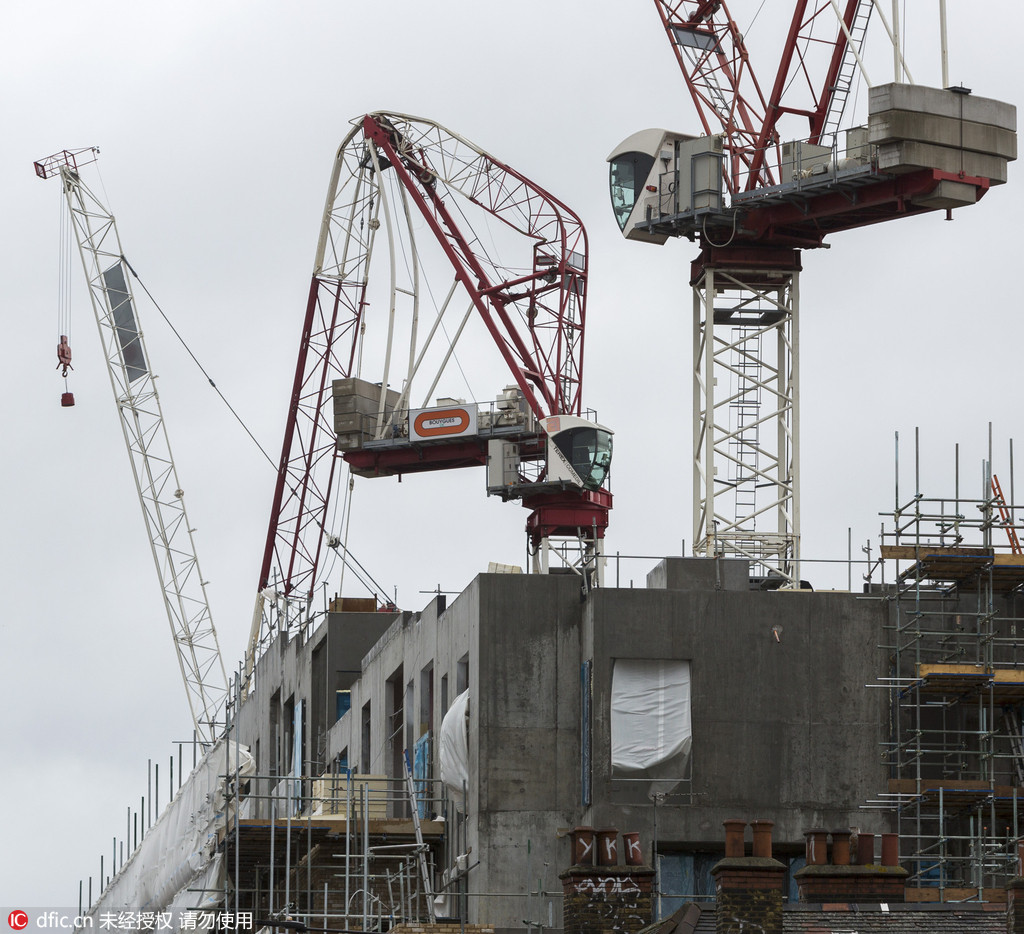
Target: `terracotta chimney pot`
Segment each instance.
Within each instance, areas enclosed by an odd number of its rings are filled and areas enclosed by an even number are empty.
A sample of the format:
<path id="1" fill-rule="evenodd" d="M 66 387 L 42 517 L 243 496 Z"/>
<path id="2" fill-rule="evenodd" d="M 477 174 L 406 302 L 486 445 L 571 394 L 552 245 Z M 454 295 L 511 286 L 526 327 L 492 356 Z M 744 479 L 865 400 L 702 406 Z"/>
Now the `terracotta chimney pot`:
<path id="1" fill-rule="evenodd" d="M 897 866 L 899 862 L 899 839 L 898 834 L 892 833 L 881 834 L 882 838 L 882 866 Z"/>
<path id="2" fill-rule="evenodd" d="M 594 862 L 594 828 L 586 826 L 579 826 L 569 832 L 572 843 L 572 856 L 574 865 L 592 866 Z"/>
<path id="3" fill-rule="evenodd" d="M 832 831 L 833 849 L 832 863 L 837 866 L 845 866 L 850 865 L 850 841 L 851 833 L 848 831 Z"/>
<path id="4" fill-rule="evenodd" d="M 772 858 L 772 829 L 775 822 L 765 819 L 757 819 L 750 822 L 753 830 L 753 857 Z"/>
<path id="5" fill-rule="evenodd" d="M 859 832 L 857 836 L 857 863 L 860 865 L 874 865 L 874 833 L 869 833 Z"/>
<path id="6" fill-rule="evenodd" d="M 824 865 L 828 863 L 827 842 L 827 831 L 816 829 L 805 832 L 805 856 L 807 865 Z"/>
<path id="7" fill-rule="evenodd" d="M 596 830 L 597 848 L 597 865 L 602 866 L 614 866 L 618 864 L 618 853 L 617 849 L 618 831 L 615 827 Z"/>
<path id="8" fill-rule="evenodd" d="M 722 822 L 726 832 L 725 843 L 725 858 L 741 858 L 745 855 L 744 842 L 744 836 L 747 822 L 739 819 L 728 819 Z"/>

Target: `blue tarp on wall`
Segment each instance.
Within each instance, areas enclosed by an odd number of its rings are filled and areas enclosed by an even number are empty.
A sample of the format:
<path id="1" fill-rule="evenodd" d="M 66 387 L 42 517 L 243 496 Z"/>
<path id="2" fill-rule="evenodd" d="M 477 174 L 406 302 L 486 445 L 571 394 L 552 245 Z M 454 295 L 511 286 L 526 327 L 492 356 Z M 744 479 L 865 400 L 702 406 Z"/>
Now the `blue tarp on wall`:
<path id="1" fill-rule="evenodd" d="M 414 747 L 413 776 L 420 820 L 426 819 L 429 815 L 428 811 L 430 794 L 429 786 L 430 774 L 430 733 L 426 732 L 415 743 Z"/>

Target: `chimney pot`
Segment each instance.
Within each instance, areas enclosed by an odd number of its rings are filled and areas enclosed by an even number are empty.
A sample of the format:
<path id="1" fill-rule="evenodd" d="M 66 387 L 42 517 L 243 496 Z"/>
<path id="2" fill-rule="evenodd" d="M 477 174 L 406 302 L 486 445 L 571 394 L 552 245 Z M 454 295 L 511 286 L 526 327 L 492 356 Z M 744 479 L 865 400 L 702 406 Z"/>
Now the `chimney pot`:
<path id="1" fill-rule="evenodd" d="M 756 819 L 750 822 L 753 830 L 753 857 L 772 858 L 772 829 L 775 822 L 765 819 Z"/>
<path id="2" fill-rule="evenodd" d="M 640 866 L 644 865 L 643 851 L 640 842 L 640 832 L 623 832 L 622 836 L 624 848 L 624 861 L 626 866 Z"/>
<path id="3" fill-rule="evenodd" d="M 882 839 L 882 866 L 897 866 L 899 862 L 899 839 L 898 834 L 892 833 L 886 833 L 881 835 Z"/>
<path id="4" fill-rule="evenodd" d="M 725 858 L 742 858 L 744 854 L 744 836 L 747 822 L 739 819 L 728 819 L 722 822 L 726 832 L 725 843 Z"/>
<path id="5" fill-rule="evenodd" d="M 573 829 L 570 833 L 572 844 L 573 865 L 590 866 L 594 865 L 594 828 L 587 826 L 581 826 Z"/>
<path id="6" fill-rule="evenodd" d="M 859 832 L 857 836 L 857 863 L 860 865 L 874 865 L 874 833 Z"/>
<path id="7" fill-rule="evenodd" d="M 845 866 L 850 865 L 850 839 L 851 833 L 848 831 L 832 831 L 833 849 L 833 854 L 832 861 L 835 866 Z"/>
<path id="8" fill-rule="evenodd" d="M 816 829 L 805 832 L 805 856 L 807 865 L 824 865 L 828 863 L 827 846 L 827 831 Z"/>
<path id="9" fill-rule="evenodd" d="M 597 865 L 602 866 L 614 866 L 618 864 L 618 855 L 617 848 L 618 830 L 614 828 L 596 830 L 597 846 Z"/>

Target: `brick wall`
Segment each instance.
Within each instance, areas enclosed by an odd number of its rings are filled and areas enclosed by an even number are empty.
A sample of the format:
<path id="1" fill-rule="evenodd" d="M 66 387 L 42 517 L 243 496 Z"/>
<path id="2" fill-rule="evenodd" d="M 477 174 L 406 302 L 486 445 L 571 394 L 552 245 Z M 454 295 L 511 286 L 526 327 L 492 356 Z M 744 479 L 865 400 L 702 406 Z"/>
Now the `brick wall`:
<path id="1" fill-rule="evenodd" d="M 646 867 L 621 866 L 606 866 L 588 867 L 575 866 L 560 875 L 563 885 L 563 926 L 566 934 L 632 934 L 653 921 L 653 894 L 654 870 Z"/>
<path id="2" fill-rule="evenodd" d="M 768 934 L 782 934 L 782 910 L 786 868 L 782 863 L 770 857 L 725 857 L 711 870 L 716 882 L 716 933 L 721 934 L 737 930 L 737 925 L 742 923 L 743 928 Z"/>

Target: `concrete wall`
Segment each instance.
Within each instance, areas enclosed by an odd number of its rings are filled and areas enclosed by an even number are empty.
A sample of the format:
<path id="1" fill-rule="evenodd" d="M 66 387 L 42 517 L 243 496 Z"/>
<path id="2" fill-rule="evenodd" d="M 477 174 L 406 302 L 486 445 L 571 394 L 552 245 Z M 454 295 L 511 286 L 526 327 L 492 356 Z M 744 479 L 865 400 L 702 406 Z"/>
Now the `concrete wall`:
<path id="1" fill-rule="evenodd" d="M 368 700 L 371 708 L 370 772 L 393 775 L 396 748 L 388 739 L 398 725 L 397 752 L 411 744 L 424 730 L 421 698 L 427 686 L 424 669 L 434 671 L 432 721 L 435 737 L 447 705 L 456 697 L 461 660 L 466 666 L 470 699 L 468 815 L 458 849 L 469 847 L 470 922 L 521 928 L 524 921 L 560 926 L 559 873 L 571 863 L 567 829 L 584 824 L 640 832 L 645 852 L 651 855 L 656 834 L 661 849 L 720 849 L 723 818 L 772 818 L 777 846 L 802 852 L 802 831 L 814 827 L 888 830 L 880 813 L 857 808 L 885 788 L 886 775 L 878 753 L 887 721 L 887 692 L 865 688 L 885 670 L 880 644 L 886 606 L 878 598 L 839 593 L 746 591 L 733 563 L 681 558 L 669 559 L 651 573 L 648 589 L 602 589 L 581 600 L 578 581 L 570 575 L 481 575 L 447 608 L 437 599 L 419 614 L 335 614 L 307 645 L 275 644 L 260 662 L 259 690 L 240 715 L 242 741 L 261 735 L 261 773 L 274 713 L 268 697 L 304 696 L 327 728 L 325 762 L 345 749 L 354 768 L 362 758 L 361 709 Z M 692 665 L 692 778 L 655 810 L 648 776 L 634 782 L 610 774 L 609 708 L 614 661 L 623 658 L 688 660 Z M 592 663 L 590 805 L 584 804 L 581 774 L 581 664 Z M 400 668 L 404 724 L 389 723 L 389 682 Z M 335 684 L 352 689 L 352 711 L 332 725 Z"/>
<path id="2" fill-rule="evenodd" d="M 649 846 L 655 824 L 649 783 L 625 781 L 610 775 L 609 712 L 612 672 L 615 658 L 665 658 L 691 661 L 692 783 L 676 790 L 689 794 L 692 804 L 658 809 L 658 836 L 660 843 L 718 847 L 722 820 L 733 817 L 774 819 L 776 843 L 802 849 L 802 832 L 814 826 L 882 830 L 875 813 L 857 807 L 884 789 L 886 776 L 879 757 L 887 721 L 887 693 L 865 688 L 885 670 L 880 642 L 887 609 L 881 601 L 844 593 L 729 591 L 639 591 L 605 590 L 594 593 L 585 608 L 584 623 L 594 662 L 594 807 L 587 817 L 594 826 L 615 826 L 627 815 L 632 826 L 619 829 L 641 831 Z"/>
<path id="3" fill-rule="evenodd" d="M 259 782 L 261 794 L 270 791 L 271 777 L 282 775 L 286 756 L 282 743 L 292 727 L 285 720 L 284 706 L 290 699 L 303 701 L 305 742 L 303 774 L 319 774 L 330 760 L 326 735 L 334 722 L 336 691 L 350 686 L 359 678 L 362 656 L 374 646 L 395 618 L 393 614 L 371 613 L 329 614 L 327 620 L 316 629 L 308 641 L 298 637 L 278 637 L 257 662 L 254 690 L 242 705 L 237 717 L 239 739 L 257 755 L 257 775 L 265 777 Z"/>
<path id="4" fill-rule="evenodd" d="M 557 927 L 561 925 L 561 898 L 554 896 L 529 896 L 530 891 L 561 892 L 558 873 L 569 865 L 569 841 L 556 839 L 559 830 L 574 826 L 580 814 L 580 651 L 581 605 L 578 578 L 565 575 L 489 575 L 478 577 L 480 647 L 479 672 L 473 696 L 476 729 L 471 731 L 471 771 L 480 777 L 471 802 L 470 842 L 480 863 L 471 876 L 471 891 L 496 893 L 478 901 L 473 919 L 505 927 L 521 927 L 524 919 L 549 926 L 549 910 Z"/>

